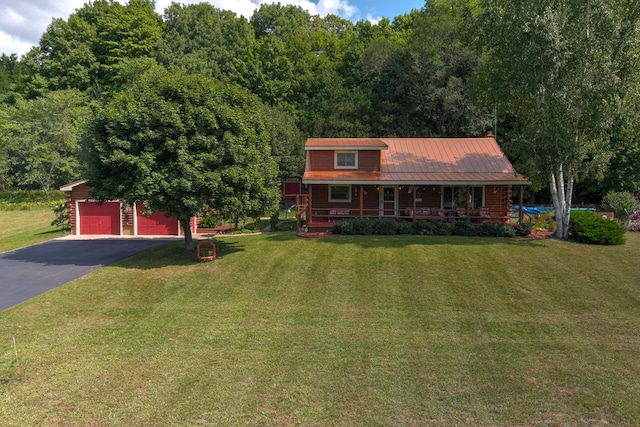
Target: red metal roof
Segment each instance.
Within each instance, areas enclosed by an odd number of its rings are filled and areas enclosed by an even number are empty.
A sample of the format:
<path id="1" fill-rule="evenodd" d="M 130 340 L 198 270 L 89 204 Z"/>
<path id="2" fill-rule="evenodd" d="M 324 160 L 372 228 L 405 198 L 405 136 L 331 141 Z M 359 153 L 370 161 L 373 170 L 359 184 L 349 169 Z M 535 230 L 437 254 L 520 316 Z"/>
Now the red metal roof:
<path id="1" fill-rule="evenodd" d="M 305 150 L 316 150 L 318 149 L 323 150 L 329 149 L 331 150 L 338 149 L 378 149 L 385 150 L 388 148 L 385 142 L 379 138 L 309 138 L 305 144 Z"/>
<path id="2" fill-rule="evenodd" d="M 306 171 L 303 178 L 304 183 L 396 183 L 435 184 L 498 183 L 509 184 L 528 184 L 527 179 L 517 173 L 492 136 L 478 138 L 395 138 L 363 139 L 360 146 L 357 139 L 344 139 L 308 140 L 306 147 L 308 151 L 317 147 L 321 149 L 344 149 L 344 146 L 370 148 L 373 140 L 382 142 L 389 149 L 381 151 L 381 171 L 376 173 L 345 170 L 333 171 Z"/>

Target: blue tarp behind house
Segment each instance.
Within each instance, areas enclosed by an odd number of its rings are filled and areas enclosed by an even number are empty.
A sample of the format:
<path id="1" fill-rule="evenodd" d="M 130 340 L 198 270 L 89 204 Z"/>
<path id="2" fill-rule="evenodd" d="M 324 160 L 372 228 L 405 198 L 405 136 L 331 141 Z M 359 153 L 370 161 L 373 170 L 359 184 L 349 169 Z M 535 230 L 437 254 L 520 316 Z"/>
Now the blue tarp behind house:
<path id="1" fill-rule="evenodd" d="M 534 207 L 522 206 L 522 210 L 525 214 L 534 215 L 538 215 L 550 212 L 555 210 L 552 206 L 542 206 Z M 595 211 L 595 208 L 571 208 L 571 210 L 582 210 Z M 520 211 L 520 205 L 514 205 L 512 209 L 516 212 Z"/>

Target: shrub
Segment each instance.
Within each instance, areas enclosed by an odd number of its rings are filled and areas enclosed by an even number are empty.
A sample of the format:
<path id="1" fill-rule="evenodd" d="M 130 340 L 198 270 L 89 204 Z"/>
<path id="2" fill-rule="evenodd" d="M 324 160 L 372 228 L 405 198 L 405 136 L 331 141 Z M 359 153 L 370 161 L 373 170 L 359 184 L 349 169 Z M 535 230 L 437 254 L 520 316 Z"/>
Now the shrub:
<path id="1" fill-rule="evenodd" d="M 493 222 L 486 222 L 482 224 L 481 225 L 477 230 L 477 234 L 481 236 L 495 236 L 497 232 L 497 224 Z"/>
<path id="2" fill-rule="evenodd" d="M 213 228 L 221 224 L 221 220 L 218 214 L 214 212 L 212 212 L 205 215 L 200 218 L 200 226 L 204 228 Z"/>
<path id="3" fill-rule="evenodd" d="M 436 222 L 428 220 L 417 220 L 413 223 L 414 233 L 420 235 L 433 235 L 436 227 Z"/>
<path id="4" fill-rule="evenodd" d="M 380 219 L 372 222 L 372 234 L 381 235 L 393 235 L 397 234 L 398 224 L 395 220 L 391 219 Z"/>
<path id="5" fill-rule="evenodd" d="M 625 243 L 625 235 L 626 229 L 617 222 L 604 219 L 595 213 L 590 211 L 572 211 L 570 220 L 569 231 L 574 239 L 581 242 L 590 244 L 611 245 L 619 245 Z"/>
<path id="6" fill-rule="evenodd" d="M 519 223 L 514 226 L 514 231 L 516 236 L 525 237 L 530 235 L 534 227 L 534 223 L 530 222 L 522 222 L 524 223 Z"/>
<path id="7" fill-rule="evenodd" d="M 333 224 L 332 231 L 337 234 L 354 235 L 369 235 L 373 234 L 373 221 L 366 219 L 346 219 Z"/>
<path id="8" fill-rule="evenodd" d="M 547 212 L 542 213 L 535 218 L 534 228 L 541 231 L 544 230 L 552 232 L 556 232 L 557 225 L 555 219 L 555 211 Z"/>
<path id="9" fill-rule="evenodd" d="M 441 236 L 445 236 L 452 235 L 453 231 L 453 223 L 449 223 L 438 221 L 434 221 L 433 224 L 433 234 L 436 235 Z"/>
<path id="10" fill-rule="evenodd" d="M 67 203 L 63 203 L 61 204 L 57 204 L 53 209 L 55 217 L 53 221 L 52 221 L 50 226 L 59 227 L 63 230 L 70 230 L 69 223 L 69 216 L 67 207 Z"/>
<path id="11" fill-rule="evenodd" d="M 496 225 L 494 237 L 514 237 L 516 234 L 514 228 L 509 225 L 505 223 L 500 223 Z"/>
<path id="12" fill-rule="evenodd" d="M 397 224 L 398 228 L 397 229 L 397 233 L 399 234 L 406 235 L 410 235 L 417 234 L 415 226 L 414 227 L 415 222 L 402 222 Z"/>
<path id="13" fill-rule="evenodd" d="M 469 221 L 456 221 L 452 226 L 452 234 L 460 236 L 473 236 L 477 234 L 476 227 Z"/>
<path id="14" fill-rule="evenodd" d="M 350 235 L 354 234 L 353 231 L 352 222 L 349 220 L 343 220 L 333 224 L 332 231 L 333 233 L 338 234 Z"/>
<path id="15" fill-rule="evenodd" d="M 368 219 L 352 219 L 347 221 L 352 222 L 353 234 L 360 235 L 369 235 L 373 234 L 373 228 L 372 221 Z"/>
<path id="16" fill-rule="evenodd" d="M 640 208 L 639 203 L 631 193 L 627 192 L 620 192 L 610 191 L 603 197 L 602 204 L 603 209 L 612 211 L 617 219 L 624 221 L 628 219 L 634 212 Z"/>

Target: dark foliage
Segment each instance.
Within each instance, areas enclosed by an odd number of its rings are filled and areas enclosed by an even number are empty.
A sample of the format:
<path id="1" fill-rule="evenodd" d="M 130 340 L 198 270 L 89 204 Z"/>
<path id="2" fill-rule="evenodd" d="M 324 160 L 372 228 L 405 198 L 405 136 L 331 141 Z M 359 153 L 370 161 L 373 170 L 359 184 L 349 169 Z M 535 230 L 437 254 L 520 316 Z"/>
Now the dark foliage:
<path id="1" fill-rule="evenodd" d="M 469 221 L 456 221 L 453 225 L 452 233 L 455 235 L 464 236 L 473 236 L 477 234 L 477 230 L 475 226 Z"/>
<path id="2" fill-rule="evenodd" d="M 516 236 L 525 237 L 530 235 L 534 227 L 534 223 L 530 222 L 523 222 L 525 223 L 520 223 L 514 226 L 514 231 Z"/>

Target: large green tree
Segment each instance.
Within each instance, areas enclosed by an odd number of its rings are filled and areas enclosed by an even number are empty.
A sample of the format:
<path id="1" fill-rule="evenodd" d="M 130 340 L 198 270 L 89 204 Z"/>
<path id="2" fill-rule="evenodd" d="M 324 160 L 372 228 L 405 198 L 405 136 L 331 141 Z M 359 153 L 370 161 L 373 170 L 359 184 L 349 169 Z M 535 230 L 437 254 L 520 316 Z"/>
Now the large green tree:
<path id="1" fill-rule="evenodd" d="M 78 153 L 80 136 L 84 131 L 89 112 L 86 96 L 76 90 L 52 91 L 42 97 L 32 100 L 24 100 L 18 99 L 14 105 L 4 108 L 0 115 L 0 173 L 11 174 L 11 180 L 14 186 L 29 186 L 36 185 L 46 192 L 47 199 L 51 189 L 67 182 L 79 173 Z"/>
<path id="2" fill-rule="evenodd" d="M 179 69 L 210 76 L 220 80 L 226 80 L 245 86 L 248 77 L 254 74 L 257 66 L 253 54 L 255 40 L 253 28 L 244 17 L 237 17 L 233 12 L 220 10 L 207 3 L 184 5 L 173 3 L 165 11 L 164 16 L 165 28 L 163 37 L 158 46 L 158 61 L 170 70 Z"/>
<path id="3" fill-rule="evenodd" d="M 23 90 L 31 97 L 49 90 L 73 88 L 85 91 L 91 89 L 94 96 L 99 97 L 106 92 L 111 92 L 115 81 L 128 60 L 155 57 L 156 46 L 162 35 L 162 19 L 154 10 L 154 2 L 150 0 L 130 0 L 125 6 L 113 0 L 97 0 L 87 3 L 66 20 L 58 18 L 53 20 L 41 37 L 39 45 L 31 50 L 24 58 L 24 62 L 32 71 L 25 79 Z"/>
<path id="4" fill-rule="evenodd" d="M 638 36 L 638 17 L 640 9 L 636 1 L 618 0 L 566 0 L 551 2 L 540 0 L 486 0 L 481 2 L 484 8 L 477 30 L 487 52 L 486 77 L 482 82 L 489 105 L 497 105 L 499 110 L 509 112 L 515 119 L 515 126 L 506 152 L 516 157 L 519 168 L 538 186 L 549 185 L 556 214 L 558 238 L 568 237 L 569 216 L 575 181 L 589 174 L 600 174 L 607 169 L 611 155 L 610 142 L 611 127 L 621 104 L 620 100 L 629 82 L 637 78 L 637 64 L 630 66 Z"/>
<path id="5" fill-rule="evenodd" d="M 86 141 L 87 165 L 86 176 L 94 189 L 94 196 L 102 200 L 117 198 L 130 203 L 142 203 L 151 211 L 162 211 L 179 220 L 185 232 L 185 247 L 190 250 L 193 246 L 189 222 L 191 217 L 203 214 L 213 209 L 238 215 L 256 216 L 274 211 L 278 202 L 277 166 L 271 155 L 269 136 L 262 114 L 262 105 L 258 98 L 237 86 L 219 82 L 207 77 L 176 72 L 170 73 L 158 67 L 139 77 L 129 89 L 118 94 L 98 111 L 92 125 L 92 137 Z"/>

